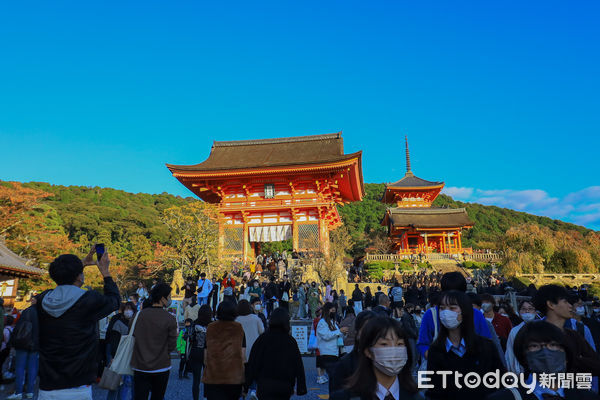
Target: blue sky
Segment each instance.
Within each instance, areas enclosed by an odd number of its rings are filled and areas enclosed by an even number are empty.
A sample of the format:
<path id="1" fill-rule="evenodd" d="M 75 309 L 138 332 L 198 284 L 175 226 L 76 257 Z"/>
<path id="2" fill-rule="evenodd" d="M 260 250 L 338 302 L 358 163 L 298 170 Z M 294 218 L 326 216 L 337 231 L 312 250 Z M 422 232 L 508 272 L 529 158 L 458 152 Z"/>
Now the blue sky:
<path id="1" fill-rule="evenodd" d="M 346 152 L 362 150 L 365 182 L 392 182 L 404 175 L 403 136 L 409 135 L 413 170 L 421 178 L 446 181 L 446 192 L 462 200 L 493 204 L 562 219 L 600 230 L 600 184 L 598 162 L 600 115 L 600 4 L 596 1 L 413 2 L 403 1 L 278 1 L 269 2 L 135 1 L 125 2 L 2 2 L 0 10 L 0 179 L 109 187 L 135 192 L 189 194 L 167 171 L 163 163 L 194 164 L 207 158 L 212 141 L 290 136 L 343 131 Z"/>

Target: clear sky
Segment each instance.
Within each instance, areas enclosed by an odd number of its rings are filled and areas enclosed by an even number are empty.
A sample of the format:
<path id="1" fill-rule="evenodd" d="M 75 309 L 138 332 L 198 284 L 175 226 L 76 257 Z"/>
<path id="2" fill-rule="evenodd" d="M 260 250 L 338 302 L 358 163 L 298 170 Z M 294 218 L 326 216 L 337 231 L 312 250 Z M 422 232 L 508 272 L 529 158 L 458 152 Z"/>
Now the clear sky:
<path id="1" fill-rule="evenodd" d="M 598 159 L 600 116 L 600 1 L 465 1 L 461 2 L 433 1 L 199 1 L 59 1 L 1 2 L 0 13 L 0 180 L 45 181 L 56 184 L 112 187 L 134 192 L 190 194 L 169 172 L 163 163 L 194 164 L 206 159 L 213 140 L 232 140 L 343 132 L 346 153 L 363 150 L 364 182 L 392 182 L 404 176 L 403 135 L 409 135 L 413 172 L 425 179 L 446 181 L 446 192 L 461 200 L 494 204 L 566 220 L 600 230 L 600 185 Z"/>

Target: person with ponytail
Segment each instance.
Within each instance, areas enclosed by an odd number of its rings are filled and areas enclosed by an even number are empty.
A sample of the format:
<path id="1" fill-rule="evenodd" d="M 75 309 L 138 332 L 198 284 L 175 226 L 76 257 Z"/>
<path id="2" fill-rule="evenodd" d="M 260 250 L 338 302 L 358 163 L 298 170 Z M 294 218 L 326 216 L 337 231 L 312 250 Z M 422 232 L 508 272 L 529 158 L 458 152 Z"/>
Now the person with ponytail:
<path id="1" fill-rule="evenodd" d="M 331 400 L 346 400 L 350 399 L 371 400 L 419 400 L 423 399 L 411 374 L 411 363 L 416 354 L 407 346 L 408 340 L 399 322 L 391 318 L 378 316 L 367 320 L 366 324 L 362 327 L 358 344 L 358 365 L 354 373 L 347 379 L 344 390 L 332 393 Z"/>
<path id="2" fill-rule="evenodd" d="M 152 394 L 152 399 L 163 399 L 166 391 L 171 367 L 170 353 L 176 349 L 177 337 L 177 323 L 175 317 L 165 310 L 171 305 L 171 287 L 164 283 L 160 283 L 153 287 L 150 293 L 150 298 L 152 303 L 151 307 L 144 307 L 139 313 L 134 329 L 135 343 L 131 361 L 131 366 L 134 371 L 134 400 L 147 400 L 150 393 Z"/>

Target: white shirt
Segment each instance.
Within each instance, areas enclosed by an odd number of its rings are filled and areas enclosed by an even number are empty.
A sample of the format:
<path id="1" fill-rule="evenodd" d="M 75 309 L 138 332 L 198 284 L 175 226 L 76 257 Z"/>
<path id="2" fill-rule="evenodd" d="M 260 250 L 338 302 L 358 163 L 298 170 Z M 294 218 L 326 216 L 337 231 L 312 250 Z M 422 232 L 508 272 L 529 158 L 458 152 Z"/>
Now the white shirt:
<path id="1" fill-rule="evenodd" d="M 379 400 L 384 400 L 385 398 L 388 394 L 388 392 L 393 396 L 394 400 L 399 400 L 399 388 L 400 390 L 399 383 L 397 376 L 394 382 L 389 389 L 387 389 L 382 385 L 378 382 L 377 388 L 376 395 Z"/>

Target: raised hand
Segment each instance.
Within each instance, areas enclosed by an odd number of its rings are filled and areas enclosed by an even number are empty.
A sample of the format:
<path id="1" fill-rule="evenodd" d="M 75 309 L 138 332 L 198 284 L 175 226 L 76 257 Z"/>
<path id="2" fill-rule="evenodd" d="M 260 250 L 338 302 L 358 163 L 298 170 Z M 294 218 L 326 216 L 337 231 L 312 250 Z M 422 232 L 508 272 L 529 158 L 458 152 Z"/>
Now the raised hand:
<path id="1" fill-rule="evenodd" d="M 97 264 L 99 270 L 103 277 L 110 277 L 109 264 L 110 263 L 109 258 L 108 252 L 104 252 L 101 258 Z"/>
<path id="2" fill-rule="evenodd" d="M 95 260 L 94 259 L 95 249 L 95 245 L 93 245 L 90 251 L 82 261 L 84 266 L 84 267 L 90 265 L 97 265 L 97 261 Z"/>

